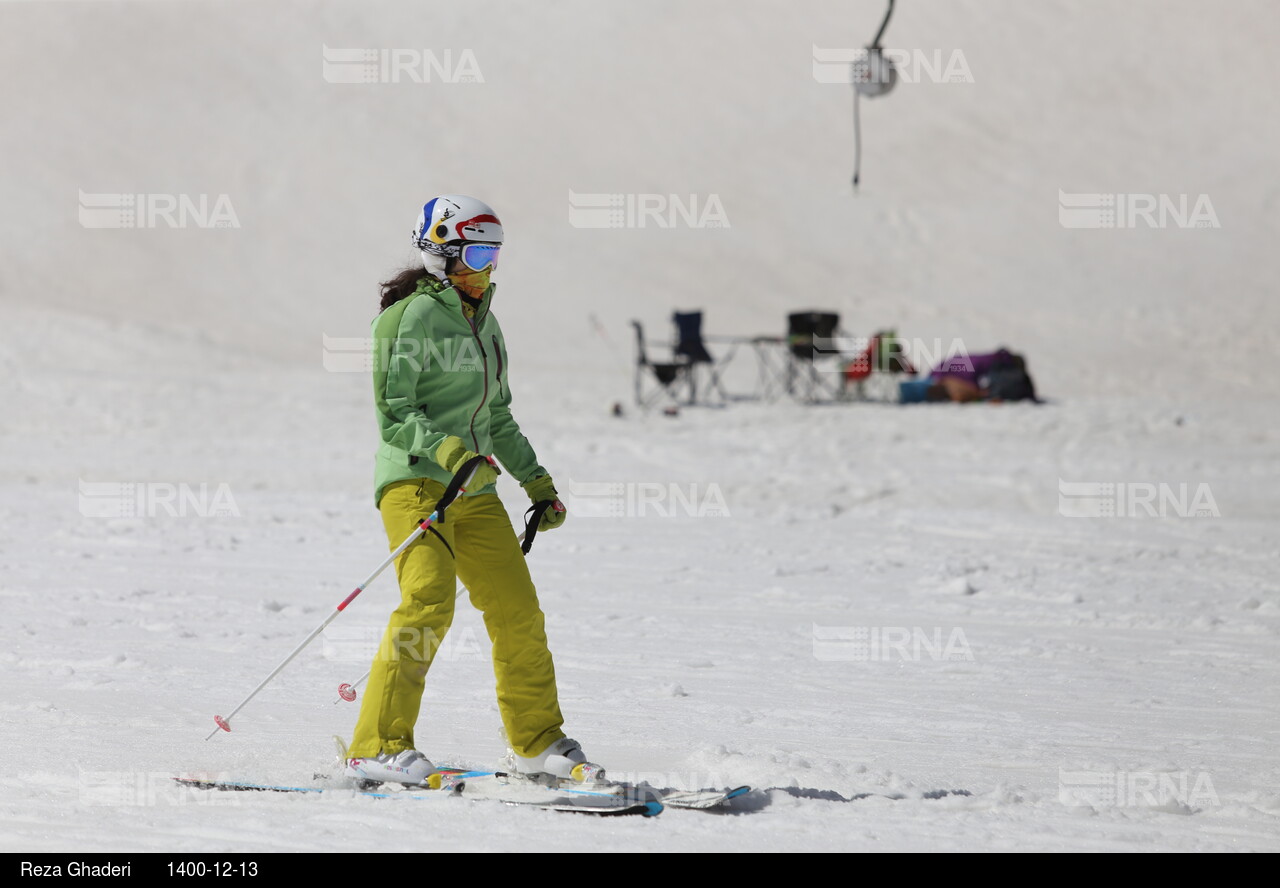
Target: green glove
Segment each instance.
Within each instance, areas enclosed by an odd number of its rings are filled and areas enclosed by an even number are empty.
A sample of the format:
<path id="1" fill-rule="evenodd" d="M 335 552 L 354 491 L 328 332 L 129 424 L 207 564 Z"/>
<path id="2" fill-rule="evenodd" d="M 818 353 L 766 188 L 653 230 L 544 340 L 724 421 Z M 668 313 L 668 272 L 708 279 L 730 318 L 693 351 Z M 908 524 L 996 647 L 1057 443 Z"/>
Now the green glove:
<path id="1" fill-rule="evenodd" d="M 447 472 L 455 474 L 461 466 L 479 454 L 466 448 L 462 440 L 454 435 L 444 439 L 437 448 L 435 455 L 436 462 Z M 468 491 L 478 491 L 494 483 L 500 471 L 495 464 L 483 463 L 477 467 L 470 482 L 465 485 Z"/>
<path id="2" fill-rule="evenodd" d="M 523 487 L 533 504 L 547 500 L 553 500 L 555 505 L 543 513 L 537 529 L 540 532 L 558 527 L 563 524 L 567 516 L 567 512 L 558 498 L 552 479 L 548 474 L 526 481 Z"/>

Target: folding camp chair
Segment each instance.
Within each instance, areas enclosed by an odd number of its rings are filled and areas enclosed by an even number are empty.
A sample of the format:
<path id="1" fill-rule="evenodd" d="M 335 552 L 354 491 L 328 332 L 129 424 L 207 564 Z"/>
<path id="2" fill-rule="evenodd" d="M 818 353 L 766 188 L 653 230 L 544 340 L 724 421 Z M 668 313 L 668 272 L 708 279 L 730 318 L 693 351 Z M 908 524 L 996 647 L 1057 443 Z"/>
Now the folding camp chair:
<path id="1" fill-rule="evenodd" d="M 643 408 L 651 407 L 665 396 L 677 405 L 680 401 L 676 394 L 676 388 L 689 384 L 691 363 L 686 359 L 682 358 L 670 362 L 656 363 L 649 360 L 646 349 L 646 344 L 642 324 L 637 320 L 632 320 L 632 325 L 636 331 L 637 357 L 635 373 L 635 393 L 637 405 Z"/>
<path id="2" fill-rule="evenodd" d="M 720 376 L 721 369 L 731 358 L 737 346 L 736 342 L 732 344 L 729 352 L 718 362 L 707 349 L 702 333 L 703 311 L 674 312 L 673 319 L 677 338 L 672 352 L 676 358 L 683 358 L 686 363 L 689 387 L 689 404 L 698 402 L 698 385 L 699 367 L 703 368 L 707 381 L 706 390 L 713 391 L 725 402 L 730 399 L 722 384 Z"/>
<path id="3" fill-rule="evenodd" d="M 805 311 L 789 314 L 787 339 L 788 357 L 786 368 L 786 390 L 793 398 L 810 403 L 841 398 L 843 391 L 842 364 L 838 337 L 839 315 L 831 312 Z"/>

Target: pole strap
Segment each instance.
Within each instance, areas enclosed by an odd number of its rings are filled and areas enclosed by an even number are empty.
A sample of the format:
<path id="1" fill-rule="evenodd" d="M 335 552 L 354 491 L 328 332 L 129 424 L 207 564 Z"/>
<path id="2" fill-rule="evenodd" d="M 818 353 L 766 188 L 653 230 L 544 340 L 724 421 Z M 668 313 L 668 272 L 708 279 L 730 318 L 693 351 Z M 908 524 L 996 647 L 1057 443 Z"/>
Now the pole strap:
<path id="1" fill-rule="evenodd" d="M 445 511 L 470 482 L 475 470 L 482 464 L 489 463 L 489 459 L 482 455 L 476 455 L 465 462 L 456 472 L 446 488 L 444 493 L 435 506 L 435 512 L 437 516 L 437 523 L 445 523 Z"/>
<path id="2" fill-rule="evenodd" d="M 548 510 L 554 507 L 556 500 L 551 499 L 540 501 L 532 505 L 525 513 L 525 531 L 521 548 L 525 555 L 529 554 L 540 523 L 543 516 Z"/>

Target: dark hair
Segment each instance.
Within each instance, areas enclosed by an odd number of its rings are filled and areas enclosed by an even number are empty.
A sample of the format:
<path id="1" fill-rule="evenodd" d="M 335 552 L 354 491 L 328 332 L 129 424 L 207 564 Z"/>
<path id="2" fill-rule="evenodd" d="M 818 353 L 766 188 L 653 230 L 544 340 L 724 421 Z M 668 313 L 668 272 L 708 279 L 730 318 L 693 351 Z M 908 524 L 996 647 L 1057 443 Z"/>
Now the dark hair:
<path id="1" fill-rule="evenodd" d="M 381 292 L 380 312 L 385 310 L 396 303 L 412 295 L 421 280 L 430 274 L 420 264 L 403 269 L 387 281 L 380 282 Z"/>

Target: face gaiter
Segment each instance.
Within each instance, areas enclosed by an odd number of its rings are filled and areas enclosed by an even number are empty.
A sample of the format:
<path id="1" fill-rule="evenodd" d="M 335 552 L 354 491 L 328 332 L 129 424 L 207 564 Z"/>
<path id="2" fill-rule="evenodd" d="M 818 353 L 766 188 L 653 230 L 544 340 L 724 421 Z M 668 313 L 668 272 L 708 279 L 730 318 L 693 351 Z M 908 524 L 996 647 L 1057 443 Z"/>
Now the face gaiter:
<path id="1" fill-rule="evenodd" d="M 448 273 L 449 282 L 465 297 L 477 301 L 482 297 L 490 282 L 490 275 L 491 269 L 477 272 L 464 267 L 460 271 Z"/>

